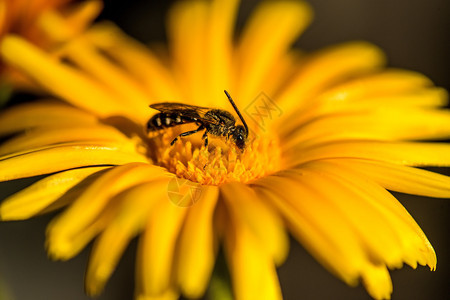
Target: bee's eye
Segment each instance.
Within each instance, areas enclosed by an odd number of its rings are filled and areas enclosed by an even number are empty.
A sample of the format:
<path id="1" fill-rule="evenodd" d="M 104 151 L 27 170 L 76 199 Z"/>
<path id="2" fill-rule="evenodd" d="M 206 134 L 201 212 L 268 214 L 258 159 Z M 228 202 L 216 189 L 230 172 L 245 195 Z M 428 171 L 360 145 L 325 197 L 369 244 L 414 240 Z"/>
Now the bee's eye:
<path id="1" fill-rule="evenodd" d="M 246 131 L 242 125 L 238 125 L 236 128 L 236 135 L 241 135 L 244 140 L 246 138 L 244 138 L 246 135 Z"/>
<path id="2" fill-rule="evenodd" d="M 236 146 L 240 149 L 244 149 L 245 145 L 245 139 L 241 134 L 237 134 L 236 136 L 235 134 L 235 138 L 234 136 Z"/>

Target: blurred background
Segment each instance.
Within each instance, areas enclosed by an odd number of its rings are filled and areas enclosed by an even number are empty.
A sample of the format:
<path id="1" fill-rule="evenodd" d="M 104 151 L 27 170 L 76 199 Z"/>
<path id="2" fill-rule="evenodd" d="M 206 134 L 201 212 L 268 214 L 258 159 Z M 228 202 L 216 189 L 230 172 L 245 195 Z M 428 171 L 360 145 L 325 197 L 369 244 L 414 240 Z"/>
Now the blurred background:
<path id="1" fill-rule="evenodd" d="M 414 70 L 425 74 L 439 86 L 450 89 L 450 0 L 365 0 L 342 0 L 338 1 L 310 0 L 315 12 L 314 22 L 295 45 L 309 51 L 332 44 L 360 38 L 374 43 L 386 51 L 390 66 Z M 45 227 L 54 215 L 47 215 L 27 221 L 0 223 L 0 300 L 28 300 L 91 299 L 84 295 L 83 279 L 90 249 L 86 249 L 77 257 L 67 262 L 53 262 L 48 259 L 44 250 Z M 419 267 L 414 271 L 408 266 L 391 272 L 394 288 L 392 299 L 447 299 L 450 294 L 450 242 L 449 229 L 450 203 L 448 199 L 436 199 L 396 194 L 398 198 L 420 225 L 434 247 L 438 258 L 437 272 L 432 272 L 426 267 Z M 292 240 L 290 256 L 278 271 L 285 299 L 371 299 L 362 287 L 350 288 L 327 272 L 296 242 Z M 106 0 L 104 10 L 100 18 L 114 21 L 127 33 L 144 42 L 165 41 L 164 29 L 166 12 L 172 1 L 135 0 L 131 1 Z M 136 246 L 135 240 L 126 251 L 117 269 L 99 300 L 121 300 L 132 299 L 134 288 L 134 266 Z M 0 200 L 27 185 L 27 180 L 0 184 Z M 244 21 L 259 0 L 243 0 L 239 16 L 238 29 L 243 25 Z M 450 174 L 448 169 L 437 169 L 441 173 Z"/>

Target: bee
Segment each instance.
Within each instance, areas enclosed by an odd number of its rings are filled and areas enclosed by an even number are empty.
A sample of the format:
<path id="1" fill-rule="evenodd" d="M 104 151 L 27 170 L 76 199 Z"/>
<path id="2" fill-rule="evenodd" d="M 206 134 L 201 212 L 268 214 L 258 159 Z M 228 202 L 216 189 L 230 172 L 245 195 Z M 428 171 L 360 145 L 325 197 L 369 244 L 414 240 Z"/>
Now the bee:
<path id="1" fill-rule="evenodd" d="M 224 138 L 227 140 L 231 139 L 234 144 L 241 150 L 245 149 L 249 130 L 245 121 L 228 92 L 225 90 L 224 92 L 243 124 L 244 125 L 235 125 L 236 121 L 232 114 L 225 110 L 197 106 L 179 103 L 172 103 L 168 102 L 152 104 L 150 107 L 160 112 L 151 117 L 147 124 L 147 133 L 158 131 L 167 128 L 189 123 L 194 123 L 199 126 L 197 129 L 181 133 L 171 142 L 171 147 L 179 138 L 188 136 L 196 133 L 205 130 L 203 136 L 205 147 L 208 145 L 208 134 L 218 137 Z"/>

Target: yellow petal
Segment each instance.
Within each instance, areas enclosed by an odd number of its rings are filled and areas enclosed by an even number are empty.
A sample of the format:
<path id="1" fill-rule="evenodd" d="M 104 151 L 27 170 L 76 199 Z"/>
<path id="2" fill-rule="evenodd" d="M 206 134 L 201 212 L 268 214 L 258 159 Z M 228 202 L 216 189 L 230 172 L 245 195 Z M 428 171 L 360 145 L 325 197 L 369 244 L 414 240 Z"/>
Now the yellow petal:
<path id="1" fill-rule="evenodd" d="M 379 69 L 384 63 L 384 54 L 375 46 L 365 42 L 352 42 L 328 48 L 314 54 L 300 65 L 298 74 L 296 74 L 282 94 L 278 97 L 277 102 L 283 112 L 288 112 L 297 109 L 302 109 L 307 102 L 306 101 L 329 86 L 348 77 L 367 73 Z"/>
<path id="2" fill-rule="evenodd" d="M 281 214 L 285 219 L 290 231 L 312 255 L 330 271 L 350 285 L 356 285 L 359 272 L 366 261 L 365 255 L 351 230 L 348 223 L 343 221 L 320 197 L 296 182 L 280 177 L 271 176 L 255 182 L 255 189 L 259 197 L 271 203 Z"/>
<path id="3" fill-rule="evenodd" d="M 122 104 L 121 102 L 112 91 L 107 90 L 78 71 L 68 66 L 53 60 L 42 51 L 28 42 L 16 36 L 7 36 L 2 39 L 0 50 L 4 60 L 20 69 L 40 84 L 49 91 L 75 105 L 91 111 L 103 117 L 118 115 L 127 115 L 132 119 L 141 120 L 146 119 L 149 115 L 143 110 L 134 110 L 127 106 Z"/>
<path id="4" fill-rule="evenodd" d="M 303 53 L 296 49 L 291 49 L 279 58 L 276 63 L 274 63 L 268 72 L 271 76 L 266 76 L 261 84 L 261 89 L 265 94 L 270 96 L 273 100 L 277 100 L 278 96 L 283 90 L 285 86 L 294 75 L 298 71 L 300 63 L 303 57 Z M 241 108 L 247 113 L 246 109 L 252 108 L 248 106 L 246 108 L 245 106 Z M 236 103 L 240 101 L 240 99 L 236 99 Z"/>
<path id="5" fill-rule="evenodd" d="M 432 87 L 426 87 L 420 88 L 415 84 L 412 91 L 392 91 L 388 90 L 385 95 L 376 95 L 384 93 L 382 85 L 379 90 L 374 90 L 372 96 L 369 92 L 368 95 L 354 96 L 351 90 L 334 91 L 329 93 L 327 91 L 316 99 L 320 104 L 314 114 L 323 114 L 344 111 L 349 112 L 392 107 L 405 108 L 413 108 L 420 107 L 424 108 L 431 107 L 441 107 L 447 105 L 448 101 L 448 94 L 446 90 L 442 88 Z M 375 82 L 372 86 L 376 86 Z"/>
<path id="6" fill-rule="evenodd" d="M 328 90 L 320 96 L 320 100 L 333 101 L 360 101 L 369 98 L 374 98 L 388 96 L 398 96 L 422 89 L 425 87 L 430 87 L 432 84 L 431 80 L 422 74 L 413 71 L 397 69 L 387 69 L 382 72 L 366 76 L 362 76 L 342 83 Z"/>
<path id="7" fill-rule="evenodd" d="M 324 114 L 336 112 L 358 112 L 370 110 L 386 108 L 425 107 L 440 107 L 445 106 L 448 102 L 448 92 L 441 88 L 432 87 L 432 82 L 422 74 L 415 72 L 403 70 L 388 70 L 383 72 L 357 78 L 337 85 L 319 95 L 310 104 L 309 108 L 296 109 L 289 111 L 284 111 L 279 121 L 282 125 L 280 131 L 283 135 Z"/>
<path id="8" fill-rule="evenodd" d="M 372 111 L 384 109 L 406 109 L 440 107 L 445 106 L 448 102 L 448 92 L 441 88 L 428 87 L 431 83 L 429 79 L 418 73 L 403 71 L 391 71 L 393 70 L 376 75 L 368 76 L 363 79 L 355 79 L 356 83 L 352 81 L 345 83 L 323 93 L 314 99 L 310 107 L 300 111 L 297 110 L 285 112 L 281 115 L 280 121 L 284 123 L 280 130 L 280 134 L 285 135 L 300 127 L 304 124 L 321 116 L 336 112 L 353 113 Z"/>
<path id="9" fill-rule="evenodd" d="M 243 184 L 235 183 L 229 183 L 221 186 L 221 191 L 228 208 L 232 214 L 238 214 L 242 221 L 246 223 L 249 228 L 258 240 L 261 245 L 273 259 L 278 266 L 284 261 L 288 253 L 289 245 L 289 241 L 282 222 L 279 218 L 277 213 L 272 208 L 258 198 L 252 189 Z"/>
<path id="10" fill-rule="evenodd" d="M 183 102 L 191 102 L 203 106 L 229 106 L 223 94 L 224 89 L 232 90 L 231 73 L 232 32 L 238 1 L 228 1 L 220 0 L 211 2 L 203 1 L 178 2 L 171 8 L 168 23 L 168 34 L 174 59 L 174 69 L 178 84 L 183 88 Z"/>
<path id="11" fill-rule="evenodd" d="M 52 39 L 56 42 L 62 42 L 73 37 L 80 32 L 97 17 L 101 10 L 103 5 L 101 1 L 95 0 L 87 1 L 79 3 L 73 3 L 70 7 L 68 13 L 64 15 L 59 11 L 55 10 L 47 10 L 43 12 L 37 21 L 36 26 Z"/>
<path id="12" fill-rule="evenodd" d="M 92 81 L 105 88 L 108 92 L 113 94 L 120 102 L 124 108 L 128 108 L 136 113 L 139 122 L 144 123 L 148 118 L 149 113 L 147 110 L 149 100 L 148 96 L 143 89 L 133 77 L 131 77 L 127 70 L 103 54 L 100 50 L 93 45 L 84 37 L 79 37 L 64 48 L 64 57 L 67 58 L 72 62 L 77 65 L 81 72 L 92 76 Z M 142 111 L 147 112 L 140 117 Z"/>
<path id="13" fill-rule="evenodd" d="M 113 168 L 103 175 L 83 192 L 79 198 L 50 224 L 48 230 L 48 237 L 50 242 L 56 249 L 58 244 L 65 244 L 67 240 L 71 240 L 71 236 L 81 231 L 87 226 L 94 221 L 101 212 L 108 204 L 114 196 L 130 187 L 143 182 L 147 182 L 160 177 L 166 177 L 165 173 L 161 168 L 143 163 L 129 163 L 124 165 Z"/>
<path id="14" fill-rule="evenodd" d="M 316 192 L 322 200 L 341 218 L 350 225 L 356 239 L 361 243 L 361 247 L 365 250 L 369 259 L 377 263 L 386 263 L 392 266 L 401 266 L 402 262 L 402 254 L 401 242 L 396 233 L 391 227 L 396 223 L 390 221 L 383 213 L 382 208 L 375 204 L 377 199 L 361 192 L 356 187 L 341 181 L 329 175 L 331 166 L 320 162 L 314 162 L 305 166 L 298 170 L 298 176 L 293 175 L 293 180 L 300 180 L 299 184 L 302 184 Z M 350 182 L 353 177 L 347 178 Z"/>
<path id="15" fill-rule="evenodd" d="M 183 1 L 176 3 L 171 7 L 167 24 L 170 49 L 173 54 L 174 60 L 174 64 L 173 68 L 176 73 L 177 82 L 181 86 L 182 92 L 183 102 L 194 103 L 201 106 L 205 106 L 210 100 L 204 95 L 204 84 L 207 79 L 206 64 L 204 57 L 206 57 L 206 37 L 208 21 L 209 4 L 205 1 Z"/>
<path id="16" fill-rule="evenodd" d="M 101 11 L 103 8 L 103 2 L 99 0 L 93 0 L 85 2 L 77 3 L 73 3 L 68 7 L 67 11 L 63 11 L 68 27 L 71 27 L 74 32 L 82 32 L 83 29 L 91 24 Z"/>
<path id="17" fill-rule="evenodd" d="M 178 300 L 180 297 L 179 293 L 171 289 L 169 290 L 168 290 L 161 295 L 155 296 L 151 296 L 142 294 L 138 294 L 136 298 L 138 300 Z"/>
<path id="18" fill-rule="evenodd" d="M 378 161 L 354 159 L 336 159 L 331 162 L 336 163 L 338 168 L 349 169 L 362 174 L 389 190 L 405 193 L 424 196 L 442 198 L 450 198 L 450 177 L 432 172 L 420 169 L 383 162 Z"/>
<path id="19" fill-rule="evenodd" d="M 129 139 L 119 131 L 113 127 L 109 126 L 95 125 L 71 124 L 66 127 L 61 124 L 57 127 L 51 128 L 41 128 L 29 130 L 22 134 L 8 140 L 4 143 L 0 145 L 0 155 L 4 155 L 16 152 L 24 151 L 51 145 L 55 145 L 70 142 L 77 142 L 84 143 L 89 142 L 93 143 L 106 141 L 119 143 L 129 143 Z"/>
<path id="20" fill-rule="evenodd" d="M 132 238 L 134 238 L 143 228 L 149 216 L 151 209 L 157 201 L 163 198 L 167 195 L 167 180 L 162 179 L 149 182 L 131 188 L 120 195 L 121 200 L 116 214 L 109 223 L 105 230 L 96 241 L 93 248 L 88 267 L 85 280 L 86 284 L 86 290 L 89 295 L 97 295 L 102 291 L 105 284 L 116 267 L 121 255 Z"/>
<path id="21" fill-rule="evenodd" d="M 0 220 L 20 220 L 29 218 L 39 213 L 54 202 L 72 188 L 84 180 L 89 176 L 107 168 L 105 167 L 94 167 L 90 168 L 86 168 L 70 170 L 52 175 L 40 180 L 32 185 L 14 194 L 3 201 L 0 206 Z"/>
<path id="22" fill-rule="evenodd" d="M 56 239 L 51 233 L 49 229 L 53 226 L 51 222 L 47 228 L 46 243 L 47 252 L 51 259 L 65 261 L 72 258 L 81 252 L 87 245 L 94 238 L 101 232 L 107 228 L 113 218 L 117 213 L 118 208 L 117 201 L 111 201 L 105 209 L 90 223 L 77 232 L 72 234 L 70 238 L 62 239 Z"/>
<path id="23" fill-rule="evenodd" d="M 385 141 L 408 140 L 445 139 L 450 137 L 450 112 L 437 110 L 414 108 L 403 108 L 383 107 L 385 108 L 375 109 L 359 112 L 345 112 L 328 115 L 314 119 L 290 134 L 292 136 L 284 146 L 288 148 L 292 144 L 302 144 L 303 147 L 332 142 L 350 140 L 374 140 Z"/>
<path id="24" fill-rule="evenodd" d="M 0 1 L 0 36 L 3 36 L 8 29 L 7 18 L 7 8 L 6 1 Z"/>
<path id="25" fill-rule="evenodd" d="M 18 132 L 23 130 L 40 126 L 52 126 L 83 125 L 94 124 L 98 122 L 96 117 L 81 110 L 56 101 L 41 101 L 18 105 L 4 110 L 0 114 L 0 135 L 6 135 Z"/>
<path id="26" fill-rule="evenodd" d="M 202 296 L 208 284 L 213 267 L 216 249 L 216 244 L 213 226 L 213 218 L 218 196 L 218 188 L 213 186 L 203 188 L 199 199 L 193 206 L 189 207 L 183 227 L 180 236 L 179 244 L 177 247 L 177 278 L 180 289 L 184 295 L 190 298 L 197 298 Z"/>
<path id="27" fill-rule="evenodd" d="M 390 225 L 391 229 L 395 232 L 401 246 L 402 254 L 402 260 L 415 268 L 418 261 L 422 265 L 428 264 L 432 270 L 436 265 L 436 258 L 434 250 L 425 235 L 417 224 L 402 205 L 389 193 L 384 189 L 363 176 L 360 171 L 352 172 L 339 166 L 339 165 L 329 161 L 319 161 L 311 164 L 308 164 L 306 168 L 316 169 L 323 176 L 329 174 L 334 180 L 347 189 L 357 193 L 358 198 L 376 211 L 382 214 L 386 219 L 385 223 Z M 389 267 L 400 267 L 394 261 L 390 262 L 386 259 L 386 262 Z M 301 168 L 302 173 L 304 168 Z"/>
<path id="28" fill-rule="evenodd" d="M 248 226 L 248 222 L 242 219 L 243 215 L 231 212 L 227 223 L 227 227 L 224 232 L 225 238 L 225 252 L 230 269 L 235 299 L 282 299 L 281 291 L 277 275 L 272 256 L 263 245 Z"/>
<path id="29" fill-rule="evenodd" d="M 86 38 L 126 68 L 135 79 L 140 82 L 149 95 L 149 99 L 148 103 L 166 101 L 181 101 L 180 92 L 171 72 L 152 51 L 142 44 L 128 36 L 112 23 L 101 23 L 92 27 L 87 33 Z"/>
<path id="30" fill-rule="evenodd" d="M 144 234 L 141 238 L 138 246 L 137 273 L 137 289 L 139 294 L 150 296 L 160 296 L 166 292 L 171 288 L 172 272 L 175 248 L 177 239 L 179 235 L 187 209 L 185 208 L 173 205 L 167 197 L 159 201 L 154 208 L 146 226 Z"/>
<path id="31" fill-rule="evenodd" d="M 372 265 L 368 267 L 362 275 L 363 283 L 365 287 L 368 292 L 373 298 L 378 300 L 387 299 L 391 299 L 391 294 L 393 290 L 392 282 L 388 271 L 386 267 L 382 265 L 376 266 Z"/>
<path id="32" fill-rule="evenodd" d="M 204 58 L 207 75 L 203 86 L 204 88 L 205 98 L 209 100 L 205 105 L 214 107 L 217 106 L 217 99 L 226 100 L 223 94 L 223 89 L 228 89 L 232 91 L 234 88 L 232 69 L 233 33 L 234 25 L 237 12 L 237 7 L 240 1 L 236 0 L 218 0 L 210 2 L 209 13 L 206 37 L 206 54 Z"/>
<path id="33" fill-rule="evenodd" d="M 148 162 L 147 158 L 138 154 L 122 149 L 117 143 L 111 144 L 103 143 L 92 144 L 77 143 L 58 146 L 54 146 L 38 149 L 31 149 L 30 152 L 22 153 L 17 153 L 13 156 L 5 157 L 0 158 L 0 181 L 4 181 L 33 176 L 46 174 L 79 167 L 103 165 L 119 165 L 132 162 Z"/>
<path id="34" fill-rule="evenodd" d="M 356 284 L 358 277 L 362 277 L 371 295 L 378 298 L 388 298 L 392 290 L 389 275 L 385 269 L 384 276 L 379 270 L 386 264 L 391 267 L 401 267 L 403 260 L 414 267 L 416 262 L 427 264 L 433 269 L 436 263 L 434 251 L 421 230 L 400 203 L 382 188 L 361 177 L 358 173 L 348 173 L 332 164 L 325 162 L 312 162 L 295 171 L 286 171 L 275 176 L 262 179 L 255 182 L 257 192 L 274 204 L 286 218 L 293 233 L 316 258 L 334 273 L 350 284 Z M 376 288 L 373 282 L 378 282 Z"/>
<path id="35" fill-rule="evenodd" d="M 297 145 L 290 154 L 289 162 L 294 165 L 320 159 L 337 158 L 359 158 L 412 166 L 450 166 L 450 145 L 446 144 L 410 142 L 386 142 L 360 141 L 342 141 L 344 142 L 328 143 L 312 146 L 308 148 L 303 148 L 301 144 Z"/>
<path id="36" fill-rule="evenodd" d="M 248 103 L 252 100 L 262 91 L 266 92 L 264 88 L 261 84 L 267 76 L 271 77 L 274 75 L 268 73 L 299 35 L 310 23 L 312 16 L 312 11 L 309 5 L 303 2 L 289 1 L 263 1 L 253 13 L 248 23 L 244 29 L 237 51 L 236 66 L 238 70 L 237 79 L 238 88 L 237 97 L 241 101 Z"/>

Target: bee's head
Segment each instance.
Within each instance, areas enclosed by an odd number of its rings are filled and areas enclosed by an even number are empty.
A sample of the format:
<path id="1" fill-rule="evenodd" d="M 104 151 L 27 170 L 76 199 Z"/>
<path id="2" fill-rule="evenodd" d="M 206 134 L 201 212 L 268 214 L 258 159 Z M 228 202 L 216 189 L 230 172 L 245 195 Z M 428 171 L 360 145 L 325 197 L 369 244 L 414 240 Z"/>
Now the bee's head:
<path id="1" fill-rule="evenodd" d="M 237 125 L 235 129 L 232 134 L 232 139 L 236 145 L 240 150 L 244 150 L 247 139 L 248 133 L 246 129 L 241 125 Z"/>

